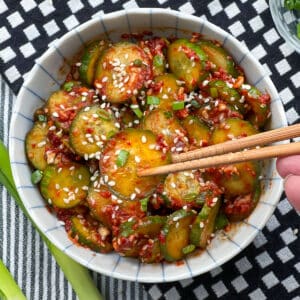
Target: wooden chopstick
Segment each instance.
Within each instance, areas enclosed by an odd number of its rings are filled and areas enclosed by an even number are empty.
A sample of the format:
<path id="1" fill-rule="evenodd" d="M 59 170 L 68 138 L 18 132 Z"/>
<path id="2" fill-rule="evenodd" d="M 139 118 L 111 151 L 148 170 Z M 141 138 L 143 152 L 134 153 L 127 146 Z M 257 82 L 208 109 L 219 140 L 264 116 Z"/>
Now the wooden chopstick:
<path id="1" fill-rule="evenodd" d="M 195 150 L 180 154 L 172 154 L 172 162 L 176 163 L 177 162 L 189 161 L 206 157 L 214 156 L 237 151 L 247 148 L 254 147 L 260 145 L 264 145 L 279 141 L 296 137 L 300 137 L 300 124 L 290 126 L 268 131 L 254 135 L 235 140 L 228 141 L 223 143 L 210 146 Z"/>
<path id="2" fill-rule="evenodd" d="M 205 168 L 210 167 L 243 162 L 248 161 L 270 158 L 291 155 L 300 153 L 300 142 L 295 142 L 288 144 L 283 144 L 256 149 L 231 153 L 215 156 L 189 161 L 181 162 L 158 167 L 141 170 L 138 173 L 139 176 L 148 176 L 155 175 L 172 173 L 182 171 Z"/>

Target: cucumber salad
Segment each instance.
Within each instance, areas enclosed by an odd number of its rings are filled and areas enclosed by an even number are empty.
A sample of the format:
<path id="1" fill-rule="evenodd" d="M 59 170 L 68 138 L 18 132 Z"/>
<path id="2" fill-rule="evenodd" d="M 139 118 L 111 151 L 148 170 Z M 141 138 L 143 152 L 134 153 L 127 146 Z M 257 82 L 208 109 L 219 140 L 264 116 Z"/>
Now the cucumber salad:
<path id="1" fill-rule="evenodd" d="M 153 36 L 149 31 L 142 34 L 125 34 L 120 37 L 120 41 L 96 40 L 86 46 L 72 65 L 64 83 L 59 90 L 51 94 L 45 105 L 34 112 L 34 126 L 27 134 L 25 147 L 28 160 L 33 169 L 31 180 L 37 185 L 49 211 L 55 214 L 73 242 L 97 252 L 106 253 L 116 250 L 121 256 L 134 257 L 145 263 L 154 263 L 162 261 L 180 261 L 187 255 L 206 248 L 218 230 L 229 230 L 232 222 L 238 222 L 249 216 L 259 200 L 261 189 L 259 177 L 261 171 L 259 162 L 247 162 L 231 165 L 155 176 L 139 177 L 136 173 L 142 169 L 170 164 L 172 155 L 255 134 L 262 130 L 270 117 L 270 95 L 247 83 L 244 72 L 234 61 L 230 54 L 216 41 L 209 40 L 196 33 L 187 38 L 167 38 Z"/>

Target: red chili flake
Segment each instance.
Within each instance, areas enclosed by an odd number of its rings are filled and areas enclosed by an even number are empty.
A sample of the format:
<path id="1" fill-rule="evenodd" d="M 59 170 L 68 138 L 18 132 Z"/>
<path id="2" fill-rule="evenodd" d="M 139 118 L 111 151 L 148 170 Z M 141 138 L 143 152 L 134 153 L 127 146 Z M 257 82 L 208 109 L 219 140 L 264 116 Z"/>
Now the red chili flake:
<path id="1" fill-rule="evenodd" d="M 189 59 L 194 61 L 199 63 L 200 59 L 196 52 L 191 49 L 191 48 L 185 46 L 185 45 L 181 45 L 183 46 L 179 46 L 181 47 L 181 51 L 184 52 Z"/>
<path id="2" fill-rule="evenodd" d="M 176 115 L 179 119 L 183 119 L 187 117 L 189 114 L 189 112 L 187 108 L 184 108 L 184 109 L 176 111 Z"/>
<path id="3" fill-rule="evenodd" d="M 111 196 L 111 192 L 109 191 L 100 191 L 100 195 L 105 198 L 110 198 Z"/>

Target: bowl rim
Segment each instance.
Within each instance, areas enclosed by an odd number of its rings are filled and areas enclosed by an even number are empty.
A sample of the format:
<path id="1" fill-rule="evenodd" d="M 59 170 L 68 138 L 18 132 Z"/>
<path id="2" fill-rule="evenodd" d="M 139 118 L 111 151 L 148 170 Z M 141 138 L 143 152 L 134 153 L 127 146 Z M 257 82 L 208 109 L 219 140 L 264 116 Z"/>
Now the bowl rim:
<path id="1" fill-rule="evenodd" d="M 293 37 L 280 20 L 279 17 L 280 14 L 278 6 L 281 2 L 281 0 L 272 0 L 274 1 L 269 1 L 269 4 L 272 18 L 274 22 L 276 28 L 285 41 L 296 51 L 300 54 L 300 39 L 297 40 L 297 39 Z"/>
<path id="2" fill-rule="evenodd" d="M 254 233 L 242 244 L 240 249 L 236 249 L 236 251 L 232 251 L 229 255 L 225 256 L 215 264 L 213 268 L 202 269 L 198 272 L 188 274 L 187 272 L 175 278 L 164 278 L 158 281 L 151 277 L 151 278 L 138 279 L 134 276 L 110 271 L 100 266 L 96 267 L 89 265 L 87 266 L 86 261 L 82 259 L 79 255 L 70 251 L 66 252 L 56 238 L 43 231 L 43 232 L 50 241 L 69 256 L 81 264 L 99 273 L 116 278 L 133 281 L 156 283 L 166 281 L 174 281 L 194 277 L 210 270 L 228 261 L 239 253 L 252 242 L 260 229 L 265 226 L 266 221 L 270 218 L 276 206 L 275 205 L 270 208 L 269 213 L 264 216 L 264 220 L 261 228 L 257 228 L 258 231 Z M 173 10 L 157 8 L 138 8 L 136 9 L 124 10 L 111 13 L 102 16 L 102 20 L 110 19 L 121 16 L 131 14 L 136 14 L 147 13 L 164 15 L 166 16 L 171 15 L 185 19 L 191 19 L 198 23 L 202 18 Z M 229 36 L 242 48 L 244 48 L 243 52 L 247 54 L 255 63 L 261 73 L 265 73 L 264 69 L 247 48 L 234 37 L 224 30 L 210 22 L 204 19 L 205 24 L 209 26 L 214 31 L 221 32 L 223 36 Z M 62 43 L 74 34 L 74 30 L 80 31 L 99 21 L 96 19 L 91 19 L 62 36 L 59 40 L 58 44 Z M 37 65 L 35 65 L 24 82 L 18 95 L 15 105 L 20 105 L 21 99 L 24 98 L 25 86 L 34 78 Z M 13 150 L 15 141 L 12 137 L 12 135 L 16 118 L 16 114 L 14 113 L 11 120 L 9 137 L 9 149 L 11 157 L 14 156 Z M 272 92 L 279 98 L 277 90 L 268 75 L 265 79 Z M 275 183 L 278 183 L 278 187 L 276 195 L 278 199 L 276 203 L 279 201 L 283 188 L 283 181 L 280 180 Z M 282 104 L 278 108 L 284 126 L 288 125 Z M 51 46 L 39 59 L 41 61 L 47 57 L 53 50 Z M 43 226 L 29 210 L 29 213 L 35 223 L 37 223 L 39 228 L 43 230 Z M 18 181 L 20 175 L 15 167 L 12 164 L 12 169 L 14 177 Z M 28 204 L 24 201 L 25 206 L 27 210 L 29 209 Z M 21 197 L 22 199 L 22 191 L 19 191 Z"/>

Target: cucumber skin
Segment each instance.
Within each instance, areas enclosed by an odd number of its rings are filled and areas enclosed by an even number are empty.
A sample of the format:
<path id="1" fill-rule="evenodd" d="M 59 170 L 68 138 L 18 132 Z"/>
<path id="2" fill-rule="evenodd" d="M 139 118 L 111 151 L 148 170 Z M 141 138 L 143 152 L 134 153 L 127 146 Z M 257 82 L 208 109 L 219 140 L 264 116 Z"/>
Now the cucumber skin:
<path id="1" fill-rule="evenodd" d="M 210 207 L 206 204 L 205 204 L 195 220 L 190 233 L 190 239 L 191 243 L 198 247 L 202 248 L 206 248 L 207 242 L 211 234 L 213 233 L 214 229 L 215 219 L 220 208 L 221 204 L 221 200 L 220 197 L 213 207 Z M 200 223 L 203 222 L 205 227 L 201 228 L 200 227 Z"/>
<path id="2" fill-rule="evenodd" d="M 196 215 L 191 211 L 189 211 L 182 209 L 176 211 L 169 216 L 167 221 L 162 230 L 161 231 L 160 238 L 160 242 L 161 252 L 165 260 L 172 262 L 178 260 L 182 259 L 184 256 L 182 252 L 182 257 L 178 258 L 174 258 L 169 252 L 167 242 L 167 237 L 170 231 L 172 225 L 175 226 L 174 224 L 178 221 L 179 221 L 185 218 L 192 218 Z M 173 218 L 177 218 L 179 219 L 175 222 L 174 222 Z M 184 246 L 186 246 L 189 244 L 187 243 L 188 244 Z"/>
<path id="3" fill-rule="evenodd" d="M 96 67 L 98 61 L 100 57 L 102 52 L 106 49 L 106 44 L 101 45 L 99 41 L 94 41 L 96 42 L 91 43 L 86 49 L 81 59 L 81 65 L 79 69 L 80 78 L 81 78 L 83 82 L 84 82 L 90 86 L 92 86 L 95 77 Z"/>

